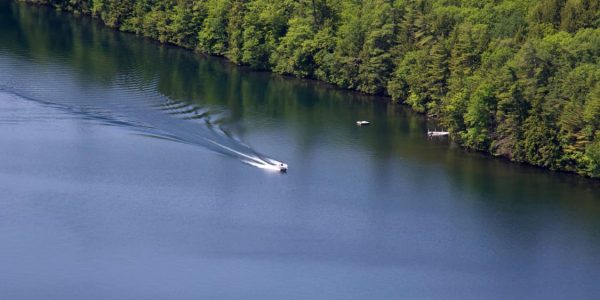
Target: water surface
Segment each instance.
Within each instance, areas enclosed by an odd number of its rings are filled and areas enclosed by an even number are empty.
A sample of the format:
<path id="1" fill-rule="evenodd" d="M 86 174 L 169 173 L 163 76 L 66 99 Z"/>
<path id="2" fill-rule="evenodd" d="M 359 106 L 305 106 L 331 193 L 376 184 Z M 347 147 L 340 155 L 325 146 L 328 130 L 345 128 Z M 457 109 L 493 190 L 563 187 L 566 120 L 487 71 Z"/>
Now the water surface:
<path id="1" fill-rule="evenodd" d="M 600 185 L 595 181 L 509 163 L 458 149 L 446 140 L 428 140 L 424 133 L 429 124 L 420 116 L 376 98 L 341 91 L 315 82 L 292 79 L 249 70 L 127 34 L 113 32 L 86 18 L 74 17 L 42 7 L 32 7 L 1 0 L 0 13 L 0 299 L 535 299 L 599 299 L 600 287 Z M 290 164 L 288 175 L 254 167 L 271 163 L 270 158 Z M 371 127 L 355 127 L 355 120 L 372 120 Z"/>

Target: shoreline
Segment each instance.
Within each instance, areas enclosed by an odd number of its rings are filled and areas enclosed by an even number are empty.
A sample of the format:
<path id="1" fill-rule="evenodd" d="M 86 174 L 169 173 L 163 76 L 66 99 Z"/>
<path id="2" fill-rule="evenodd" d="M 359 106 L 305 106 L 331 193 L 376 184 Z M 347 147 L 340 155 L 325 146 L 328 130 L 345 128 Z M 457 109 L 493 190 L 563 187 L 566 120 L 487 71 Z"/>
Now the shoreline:
<path id="1" fill-rule="evenodd" d="M 302 81 L 311 84 L 321 85 L 338 90 L 375 99 L 379 99 L 383 102 L 408 108 L 412 111 L 424 116 L 428 120 L 435 122 L 441 122 L 442 120 L 433 116 L 429 116 L 427 111 L 419 111 L 404 101 L 394 101 L 393 96 L 382 94 L 376 94 L 345 87 L 329 82 L 315 78 L 307 77 L 300 77 L 293 74 L 278 72 L 272 69 L 264 68 L 256 68 L 244 63 L 237 63 L 225 55 L 220 55 L 201 51 L 198 47 L 190 47 L 170 41 L 162 41 L 144 32 L 140 33 L 124 28 L 120 25 L 112 26 L 106 23 L 107 22 L 97 15 L 76 10 L 71 10 L 55 5 L 50 4 L 43 1 L 18 0 L 17 2 L 29 5 L 49 7 L 61 12 L 67 13 L 74 17 L 80 17 L 89 18 L 103 26 L 112 30 L 134 35 L 160 45 L 182 49 L 189 51 L 195 55 L 219 60 L 233 67 L 240 68 L 252 72 L 256 72 L 268 74 L 272 76 L 281 76 L 282 78 Z M 522 161 L 511 159 L 510 155 L 498 155 L 489 150 L 477 149 L 461 143 L 457 141 L 454 141 L 458 133 L 449 129 L 450 134 L 449 138 L 452 142 L 457 144 L 461 150 L 468 152 L 474 152 L 482 154 L 491 159 L 500 159 L 506 162 L 519 165 L 525 165 L 548 171 L 555 173 L 574 174 L 578 177 L 589 178 L 593 180 L 598 178 L 588 174 L 584 174 L 576 170 L 558 169 L 554 169 L 550 167 L 538 165 L 528 161 Z"/>

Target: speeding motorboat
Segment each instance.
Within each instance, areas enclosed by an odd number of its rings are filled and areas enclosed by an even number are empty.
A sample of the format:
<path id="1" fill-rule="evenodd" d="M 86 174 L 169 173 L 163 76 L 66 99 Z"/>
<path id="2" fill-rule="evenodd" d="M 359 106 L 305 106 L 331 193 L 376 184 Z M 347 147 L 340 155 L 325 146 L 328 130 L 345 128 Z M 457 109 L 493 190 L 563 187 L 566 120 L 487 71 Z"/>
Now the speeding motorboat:
<path id="1" fill-rule="evenodd" d="M 283 173 L 287 172 L 288 166 L 288 165 L 283 163 L 279 163 L 278 165 L 279 171 Z"/>
<path id="2" fill-rule="evenodd" d="M 363 121 L 358 121 L 355 123 L 359 126 L 363 126 L 370 125 L 370 122 L 368 121 L 361 120 Z"/>

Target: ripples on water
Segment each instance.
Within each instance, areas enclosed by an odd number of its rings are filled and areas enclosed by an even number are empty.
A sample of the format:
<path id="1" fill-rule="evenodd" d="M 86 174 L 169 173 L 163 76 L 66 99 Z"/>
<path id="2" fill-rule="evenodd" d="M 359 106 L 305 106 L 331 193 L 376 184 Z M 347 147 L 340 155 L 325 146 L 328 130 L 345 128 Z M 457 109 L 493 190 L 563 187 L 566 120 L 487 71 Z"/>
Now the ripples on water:
<path id="1" fill-rule="evenodd" d="M 157 92 L 156 81 L 140 80 L 133 73 L 120 75 L 105 86 L 73 76 L 74 71 L 59 65 L 48 63 L 36 63 L 0 52 L 0 91 L 19 96 L 14 99 L 28 100 L 58 109 L 83 119 L 92 120 L 106 125 L 122 127 L 145 135 L 184 143 L 196 146 L 237 159 L 249 165 L 268 170 L 279 170 L 278 166 L 281 162 L 258 153 L 236 136 L 226 129 L 228 125 L 227 111 L 221 107 L 211 106 L 201 106 L 172 100 Z M 5 112 L 0 117 L 0 123 L 18 122 L 22 118 L 32 119 L 40 116 L 9 114 Z"/>

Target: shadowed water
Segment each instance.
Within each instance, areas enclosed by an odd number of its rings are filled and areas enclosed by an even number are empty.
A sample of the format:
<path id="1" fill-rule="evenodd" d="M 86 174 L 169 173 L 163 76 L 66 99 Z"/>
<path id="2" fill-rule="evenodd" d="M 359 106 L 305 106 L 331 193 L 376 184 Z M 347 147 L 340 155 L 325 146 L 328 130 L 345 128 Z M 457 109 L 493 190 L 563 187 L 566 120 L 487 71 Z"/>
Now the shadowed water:
<path id="1" fill-rule="evenodd" d="M 33 64 L 26 59 L 5 54 L 0 60 L 0 92 L 15 94 L 27 100 L 69 112 L 82 118 L 92 119 L 108 125 L 120 126 L 148 135 L 194 145 L 238 159 L 243 162 L 263 169 L 278 170 L 278 161 L 266 157 L 258 153 L 223 128 L 227 124 L 226 117 L 227 111 L 221 106 L 201 106 L 173 100 L 156 91 L 156 80 L 145 80 L 128 68 L 124 68 L 123 74 L 118 74 L 110 81 L 99 85 L 93 81 L 82 81 L 74 76 L 72 68 L 52 62 L 46 62 Z"/>
<path id="2" fill-rule="evenodd" d="M 421 116 L 376 98 L 342 91 L 314 82 L 286 78 L 236 67 L 219 60 L 106 29 L 89 19 L 3 0 L 0 4 L 0 299 L 530 299 L 597 299 L 600 293 L 600 185 L 596 181 L 519 165 L 461 150 L 444 139 L 427 139 L 425 129 L 436 127 Z M 270 156 L 290 164 L 290 171 L 284 175 L 255 168 L 241 162 L 270 165 Z M 371 127 L 356 127 L 355 120 L 371 120 Z"/>

